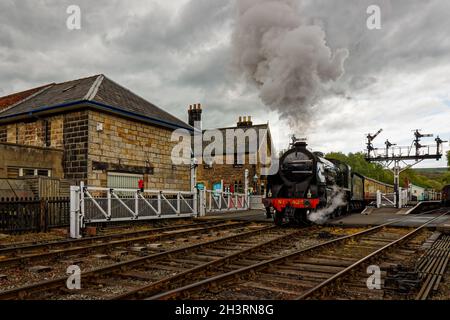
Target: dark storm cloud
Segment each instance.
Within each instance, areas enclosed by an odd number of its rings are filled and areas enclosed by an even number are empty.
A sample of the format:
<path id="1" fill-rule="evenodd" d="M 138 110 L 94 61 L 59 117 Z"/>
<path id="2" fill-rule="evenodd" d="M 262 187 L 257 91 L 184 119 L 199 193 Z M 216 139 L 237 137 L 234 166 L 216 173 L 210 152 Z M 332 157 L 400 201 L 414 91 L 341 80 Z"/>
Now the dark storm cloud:
<path id="1" fill-rule="evenodd" d="M 450 10 L 450 2 L 439 0 L 418 1 L 404 0 L 347 0 L 344 7 L 340 1 L 318 0 L 304 2 L 303 10 L 313 19 L 324 26 L 327 36 L 327 40 L 332 48 L 345 47 L 349 49 L 349 57 L 345 64 L 346 74 L 349 79 L 353 77 L 368 77 L 387 71 L 393 71 L 397 70 L 414 72 L 441 63 L 449 63 L 450 38 L 448 32 L 450 28 L 450 20 L 447 15 Z M 379 5 L 381 12 L 381 18 L 382 26 L 381 30 L 367 30 L 366 25 L 366 8 L 372 4 Z"/>
<path id="2" fill-rule="evenodd" d="M 186 120 L 186 105 L 201 102 L 205 105 L 205 127 L 225 126 L 233 124 L 239 115 L 252 115 L 260 122 L 271 121 L 272 131 L 280 130 L 286 132 L 285 124 L 269 118 L 269 108 L 264 107 L 254 86 L 242 82 L 235 73 L 230 72 L 231 51 L 230 40 L 235 24 L 236 0 L 178 0 L 174 1 L 114 0 L 1 0 L 0 5 L 0 95 L 50 82 L 68 80 L 99 73 L 103 73 L 149 100 L 160 105 L 181 118 Z M 450 2 L 443 0 L 311 0 L 293 1 L 298 7 L 299 13 L 306 24 L 317 26 L 324 32 L 325 43 L 333 54 L 339 48 L 348 49 L 348 57 L 344 63 L 344 75 L 322 93 L 323 99 L 314 106 L 324 131 L 328 123 L 336 128 L 343 122 L 353 130 L 379 116 L 377 112 L 387 112 L 391 109 L 414 114 L 418 108 L 423 109 L 423 103 L 416 102 L 422 96 L 438 95 L 448 100 L 448 78 L 435 70 L 449 71 L 450 62 L 449 20 Z M 79 5 L 82 10 L 82 30 L 70 32 L 66 27 L 66 7 L 73 4 Z M 382 30 L 369 31 L 366 26 L 367 5 L 379 4 L 382 12 Z M 330 105 L 327 99 L 334 99 L 332 105 L 345 112 L 328 112 L 320 107 Z M 387 123 L 405 130 L 408 125 L 386 118 Z M 350 122 L 348 118 L 357 109 L 358 119 Z M 341 132 L 343 137 L 351 136 L 345 129 Z M 410 82 L 416 78 L 420 79 L 413 87 Z M 374 111 L 381 104 L 380 111 Z"/>

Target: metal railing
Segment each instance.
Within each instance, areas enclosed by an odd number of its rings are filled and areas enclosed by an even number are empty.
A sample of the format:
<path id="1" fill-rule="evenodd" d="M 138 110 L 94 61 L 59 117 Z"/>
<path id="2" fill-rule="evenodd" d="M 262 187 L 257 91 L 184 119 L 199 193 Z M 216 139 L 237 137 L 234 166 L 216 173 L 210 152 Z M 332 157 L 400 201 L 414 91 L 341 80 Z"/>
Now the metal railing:
<path id="1" fill-rule="evenodd" d="M 244 210 L 249 210 L 249 197 L 243 193 L 235 193 L 220 191 L 203 190 L 185 191 L 161 190 L 146 190 L 115 188 L 89 187 L 81 183 L 80 186 L 71 186 L 70 209 L 70 237 L 75 238 L 81 237 L 81 231 L 88 223 L 94 223 L 174 218 L 198 216 L 203 216 L 208 212 L 224 212 Z"/>
<path id="2" fill-rule="evenodd" d="M 67 227 L 69 224 L 69 208 L 70 202 L 69 198 L 54 198 L 0 198 L 0 232 L 18 233 L 25 232 L 41 232 L 46 231 L 51 228 Z"/>
<path id="3" fill-rule="evenodd" d="M 84 186 L 83 182 L 80 186 L 71 186 L 71 211 L 70 233 L 72 238 L 80 238 L 82 229 L 89 223 L 138 220 L 145 220 L 169 218 L 191 217 L 198 215 L 197 204 L 197 192 L 164 190 L 147 190 L 112 188 L 91 187 Z"/>
<path id="4" fill-rule="evenodd" d="M 249 200 L 247 195 L 243 193 L 234 193 L 222 191 L 206 190 L 202 190 L 203 194 L 202 198 L 206 199 L 204 200 L 205 212 L 219 212 L 226 211 L 249 210 Z"/>
<path id="5" fill-rule="evenodd" d="M 383 193 L 379 190 L 377 191 L 376 198 L 376 204 L 377 208 L 384 207 L 389 206 L 387 207 L 392 207 L 401 208 L 407 205 L 409 200 L 409 194 L 407 189 L 405 189 L 399 188 L 399 194 L 398 201 L 395 193 Z"/>

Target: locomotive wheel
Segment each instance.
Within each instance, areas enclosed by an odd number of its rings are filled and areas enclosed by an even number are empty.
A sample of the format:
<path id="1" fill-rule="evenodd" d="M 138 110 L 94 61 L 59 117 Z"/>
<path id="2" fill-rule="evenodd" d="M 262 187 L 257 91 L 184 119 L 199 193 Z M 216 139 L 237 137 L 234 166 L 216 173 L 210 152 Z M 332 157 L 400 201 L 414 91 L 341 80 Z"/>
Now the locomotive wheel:
<path id="1" fill-rule="evenodd" d="M 283 213 L 281 212 L 276 211 L 274 215 L 274 223 L 278 226 L 282 226 L 283 224 L 283 217 L 282 219 Z"/>
<path id="2" fill-rule="evenodd" d="M 268 219 L 272 218 L 272 214 L 270 209 L 268 206 L 266 209 L 266 218 Z"/>

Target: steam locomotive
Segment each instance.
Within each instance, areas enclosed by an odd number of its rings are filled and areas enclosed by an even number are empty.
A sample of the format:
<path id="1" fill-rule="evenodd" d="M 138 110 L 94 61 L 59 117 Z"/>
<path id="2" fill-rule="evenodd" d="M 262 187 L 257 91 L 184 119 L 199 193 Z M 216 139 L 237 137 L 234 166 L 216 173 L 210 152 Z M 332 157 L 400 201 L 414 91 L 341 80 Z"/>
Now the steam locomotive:
<path id="1" fill-rule="evenodd" d="M 308 151 L 306 141 L 294 140 L 290 149 L 281 156 L 279 163 L 279 169 L 277 174 L 268 177 L 266 197 L 263 201 L 268 216 L 273 216 L 275 224 L 280 225 L 287 223 L 294 224 L 306 224 L 311 222 L 311 217 L 319 213 L 323 216 L 330 217 L 338 216 L 364 206 L 364 177 L 352 171 L 351 167 L 337 160 L 331 159 L 326 159 L 322 153 Z"/>

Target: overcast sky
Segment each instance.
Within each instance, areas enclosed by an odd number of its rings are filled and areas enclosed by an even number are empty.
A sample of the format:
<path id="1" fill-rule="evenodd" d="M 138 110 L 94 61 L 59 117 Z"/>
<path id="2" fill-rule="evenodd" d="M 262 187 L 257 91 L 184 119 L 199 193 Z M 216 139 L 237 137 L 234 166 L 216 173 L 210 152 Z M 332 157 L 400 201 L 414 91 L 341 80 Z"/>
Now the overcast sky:
<path id="1" fill-rule="evenodd" d="M 159 106 L 186 121 L 188 104 L 203 103 L 203 128 L 232 126 L 240 115 L 252 115 L 254 123 L 269 123 L 277 148 L 286 148 L 291 133 L 307 137 L 312 148 L 322 151 L 356 152 L 365 149 L 365 134 L 384 128 L 383 132 L 375 142 L 382 147 L 386 137 L 399 144 L 410 145 L 413 136 L 411 131 L 418 128 L 439 135 L 447 141 L 450 137 L 450 18 L 450 0 L 271 0 L 297 8 L 293 20 L 298 19 L 297 28 L 312 27 L 319 31 L 321 51 L 330 54 L 330 59 L 344 52 L 334 73 L 314 85 L 315 95 L 304 105 L 272 103 L 262 87 L 250 79 L 247 70 L 237 68 L 236 39 L 248 25 L 241 23 L 242 8 L 255 4 L 254 0 L 147 0 L 102 0 L 98 1 L 54 0 L 0 0 L 0 96 L 51 82 L 59 82 L 102 73 Z M 368 6 L 373 4 L 381 7 L 381 30 L 368 30 L 366 23 Z M 80 30 L 69 30 L 66 26 L 68 5 L 79 5 L 82 14 Z M 303 43 L 305 38 L 293 33 L 291 39 L 293 44 Z M 293 47 L 293 64 L 304 57 Z M 428 161 L 422 166 L 443 166 L 444 162 Z M 303 112 L 308 112 L 308 128 L 302 122 Z M 285 62 L 285 56 L 272 48 L 275 56 Z M 309 74 L 300 69 L 300 75 L 309 83 Z M 292 25 L 286 25 L 287 32 L 292 31 Z M 236 1 L 242 6 L 239 12 Z"/>

